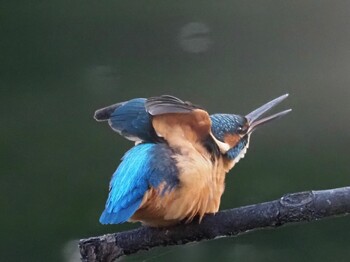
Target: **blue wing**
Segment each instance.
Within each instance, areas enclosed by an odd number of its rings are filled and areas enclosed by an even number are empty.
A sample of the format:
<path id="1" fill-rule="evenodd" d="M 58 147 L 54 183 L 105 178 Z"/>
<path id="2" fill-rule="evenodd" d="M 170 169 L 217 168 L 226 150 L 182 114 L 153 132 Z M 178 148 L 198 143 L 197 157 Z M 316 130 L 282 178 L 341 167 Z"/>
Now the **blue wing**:
<path id="1" fill-rule="evenodd" d="M 127 139 L 134 141 L 145 141 L 150 142 L 156 140 L 156 136 L 153 128 L 151 122 L 150 116 L 145 109 L 145 105 L 146 99 L 142 98 L 137 98 L 128 101 L 119 103 L 100 109 L 95 112 L 95 119 L 99 121 L 107 120 L 111 128 Z"/>
<path id="2" fill-rule="evenodd" d="M 112 177 L 110 184 L 110 193 L 103 212 L 100 218 L 101 224 L 116 224 L 125 222 L 134 214 L 141 204 L 143 197 L 147 190 L 151 187 L 157 188 L 161 182 L 165 182 L 165 190 L 170 190 L 179 184 L 178 171 L 175 161 L 172 157 L 173 151 L 165 144 L 159 144 L 143 143 L 134 147 L 125 154 L 121 163 Z"/>

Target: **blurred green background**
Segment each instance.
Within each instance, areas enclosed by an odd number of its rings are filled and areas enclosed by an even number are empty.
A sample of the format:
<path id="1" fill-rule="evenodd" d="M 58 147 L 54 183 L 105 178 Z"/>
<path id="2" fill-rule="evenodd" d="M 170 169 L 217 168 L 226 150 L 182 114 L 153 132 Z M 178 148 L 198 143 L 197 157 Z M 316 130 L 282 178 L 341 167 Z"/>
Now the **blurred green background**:
<path id="1" fill-rule="evenodd" d="M 96 123 L 92 117 L 96 109 L 126 99 L 164 94 L 172 94 L 204 106 L 210 112 L 228 112 L 244 114 L 273 98 L 288 92 L 291 96 L 281 108 L 293 108 L 293 112 L 283 119 L 254 133 L 248 154 L 229 175 L 221 209 L 223 209 L 275 199 L 288 192 L 349 186 L 350 72 L 350 1 L 334 1 L 198 1 L 77 1 L 57 0 L 53 1 L 3 1 L 0 5 L 0 102 L 2 123 L 0 128 L 1 154 L 0 181 L 1 199 L 1 238 L 0 243 L 1 261 L 78 261 L 75 239 L 135 228 L 138 224 L 103 226 L 97 222 L 107 197 L 109 180 L 123 154 L 132 144 L 111 131 L 106 123 Z M 158 249 L 128 257 L 126 261 L 315 261 L 348 261 L 350 254 L 350 217 L 344 217 L 266 231 L 255 232 L 235 238 L 228 238 L 178 247 Z"/>

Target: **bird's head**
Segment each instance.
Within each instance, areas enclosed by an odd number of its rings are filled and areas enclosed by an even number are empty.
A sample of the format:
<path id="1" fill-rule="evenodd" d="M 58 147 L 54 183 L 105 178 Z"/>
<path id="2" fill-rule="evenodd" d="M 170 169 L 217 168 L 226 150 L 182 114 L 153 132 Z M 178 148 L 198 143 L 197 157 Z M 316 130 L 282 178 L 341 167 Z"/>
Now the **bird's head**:
<path id="1" fill-rule="evenodd" d="M 286 110 L 264 118 L 260 118 L 263 114 L 281 102 L 288 97 L 288 93 L 261 106 L 245 116 L 230 114 L 214 114 L 210 116 L 212 123 L 212 127 L 211 129 L 213 137 L 221 152 L 223 154 L 229 159 L 233 160 L 237 163 L 240 159 L 244 157 L 249 145 L 249 140 L 251 135 L 256 129 L 258 127 L 275 119 L 278 119 L 291 111 L 291 109 Z"/>

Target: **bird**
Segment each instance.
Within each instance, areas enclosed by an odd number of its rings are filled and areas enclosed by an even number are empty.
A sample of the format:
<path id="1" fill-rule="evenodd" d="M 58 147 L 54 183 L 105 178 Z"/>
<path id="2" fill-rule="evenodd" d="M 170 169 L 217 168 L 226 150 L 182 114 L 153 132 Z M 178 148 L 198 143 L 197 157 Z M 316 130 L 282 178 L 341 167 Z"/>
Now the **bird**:
<path id="1" fill-rule="evenodd" d="M 224 192 L 226 175 L 245 155 L 248 149 L 251 135 L 257 128 L 290 112 L 291 108 L 261 119 L 262 115 L 287 98 L 289 94 L 285 94 L 259 107 L 246 115 L 222 113 L 209 114 L 205 109 L 197 105 L 170 95 L 163 95 L 147 98 L 136 98 L 108 106 L 95 111 L 94 118 L 98 121 L 107 121 L 110 127 L 121 136 L 135 143 L 133 147 L 125 153 L 109 184 L 109 193 L 104 210 L 99 220 L 101 224 L 118 224 L 126 222 L 141 222 L 144 226 L 157 227 L 168 227 L 182 222 L 189 223 L 197 216 L 199 224 L 206 214 L 214 214 L 219 211 L 221 197 Z"/>

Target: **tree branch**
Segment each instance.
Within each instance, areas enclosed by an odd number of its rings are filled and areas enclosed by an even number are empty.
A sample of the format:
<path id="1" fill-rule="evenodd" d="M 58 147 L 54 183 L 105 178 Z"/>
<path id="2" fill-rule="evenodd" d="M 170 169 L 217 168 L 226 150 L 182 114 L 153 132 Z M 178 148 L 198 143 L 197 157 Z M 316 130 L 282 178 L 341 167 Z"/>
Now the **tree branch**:
<path id="1" fill-rule="evenodd" d="M 159 246 L 180 245 L 190 242 L 213 239 L 220 236 L 234 236 L 254 229 L 273 228 L 289 223 L 294 223 L 307 222 L 337 215 L 346 215 L 350 213 L 350 187 L 344 187 L 335 189 L 315 191 L 300 192 L 285 195 L 278 200 L 221 211 L 213 215 L 206 215 L 199 225 L 197 220 L 189 224 L 182 224 L 169 228 L 158 229 L 160 228 L 141 227 L 133 230 L 80 240 L 79 244 L 82 261 L 113 261 L 119 257 L 135 253 L 141 250 L 147 250 L 151 248 Z"/>

